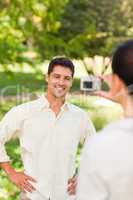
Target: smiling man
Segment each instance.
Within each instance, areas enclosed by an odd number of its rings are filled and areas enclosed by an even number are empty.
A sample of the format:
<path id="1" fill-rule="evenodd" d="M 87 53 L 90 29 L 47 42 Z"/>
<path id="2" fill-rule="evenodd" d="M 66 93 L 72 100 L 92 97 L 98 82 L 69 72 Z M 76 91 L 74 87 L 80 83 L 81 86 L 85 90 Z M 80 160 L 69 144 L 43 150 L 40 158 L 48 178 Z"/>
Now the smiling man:
<path id="1" fill-rule="evenodd" d="M 69 200 L 70 195 L 74 193 L 75 185 L 74 179 L 72 178 L 75 172 L 75 160 L 77 149 L 79 142 L 84 140 L 87 136 L 95 134 L 95 130 L 86 112 L 76 106 L 73 105 L 66 102 L 65 98 L 72 85 L 74 70 L 74 65 L 69 59 L 60 57 L 62 58 L 56 58 L 51 61 L 48 68 L 48 73 L 46 78 L 48 83 L 47 93 L 38 99 L 18 106 L 11 109 L 2 120 L 0 124 L 0 166 L 5 170 L 12 182 L 18 186 L 22 192 L 21 196 L 21 200 Z M 15 135 L 17 135 L 20 141 L 22 156 L 24 167 L 24 172 L 18 172 L 12 168 L 9 158 L 5 150 L 4 144 Z"/>

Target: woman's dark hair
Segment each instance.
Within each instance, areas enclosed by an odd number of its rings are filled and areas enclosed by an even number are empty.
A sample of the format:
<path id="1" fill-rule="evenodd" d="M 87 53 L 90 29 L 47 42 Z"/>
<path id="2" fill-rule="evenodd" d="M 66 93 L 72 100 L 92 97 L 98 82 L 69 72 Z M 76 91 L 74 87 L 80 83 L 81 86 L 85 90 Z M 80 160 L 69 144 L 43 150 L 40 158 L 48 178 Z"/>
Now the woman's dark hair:
<path id="1" fill-rule="evenodd" d="M 114 53 L 112 60 L 112 67 L 113 73 L 117 74 L 123 81 L 124 82 L 126 86 L 132 86 L 133 84 L 133 40 L 128 40 L 130 41 L 127 41 L 119 46 L 118 47 Z"/>
<path id="2" fill-rule="evenodd" d="M 70 69 L 72 73 L 72 78 L 74 75 L 74 65 L 70 59 L 63 57 L 60 57 L 52 59 L 50 63 L 49 62 L 48 71 L 48 75 L 52 72 L 55 66 L 59 65 L 65 68 L 69 68 Z"/>

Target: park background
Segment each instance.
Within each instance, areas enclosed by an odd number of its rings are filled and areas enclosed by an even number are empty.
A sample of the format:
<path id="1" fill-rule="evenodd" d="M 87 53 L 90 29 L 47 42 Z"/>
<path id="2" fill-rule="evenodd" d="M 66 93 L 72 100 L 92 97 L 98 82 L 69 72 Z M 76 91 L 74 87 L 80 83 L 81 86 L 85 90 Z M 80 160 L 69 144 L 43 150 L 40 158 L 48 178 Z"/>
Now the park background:
<path id="1" fill-rule="evenodd" d="M 46 75 L 49 60 L 56 56 L 66 56 L 72 59 L 76 68 L 74 83 L 68 99 L 71 102 L 83 108 L 88 111 L 97 131 L 104 127 L 108 123 L 122 117 L 122 110 L 120 106 L 116 104 L 101 98 L 90 96 L 89 94 L 80 91 L 80 78 L 89 74 L 99 75 L 111 73 L 110 64 L 110 58 L 117 44 L 123 41 L 133 38 L 133 0 L 56 0 L 1 0 L 0 3 L 0 119 L 12 107 L 24 102 L 34 99 L 46 91 L 46 84 L 44 76 Z M 19 199 L 19 190 L 9 180 L 6 174 L 0 169 L 0 200 L 15 200 Z M 18 140 L 12 140 L 6 144 L 6 148 L 11 158 L 13 166 L 18 170 L 22 170 L 23 168 L 20 156 L 19 144 Z M 79 146 L 77 154 L 77 164 L 79 161 L 79 154 L 81 149 Z"/>

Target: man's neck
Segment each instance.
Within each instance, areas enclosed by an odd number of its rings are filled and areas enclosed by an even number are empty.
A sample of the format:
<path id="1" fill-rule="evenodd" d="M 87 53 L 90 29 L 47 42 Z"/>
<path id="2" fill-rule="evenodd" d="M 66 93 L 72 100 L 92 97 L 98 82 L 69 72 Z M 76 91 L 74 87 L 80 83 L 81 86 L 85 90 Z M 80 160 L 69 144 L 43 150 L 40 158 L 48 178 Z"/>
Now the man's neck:
<path id="1" fill-rule="evenodd" d="M 46 97 L 50 105 L 50 107 L 56 115 L 57 116 L 60 111 L 61 108 L 65 101 L 65 100 L 64 96 L 63 98 L 57 98 L 48 93 L 47 92 Z"/>

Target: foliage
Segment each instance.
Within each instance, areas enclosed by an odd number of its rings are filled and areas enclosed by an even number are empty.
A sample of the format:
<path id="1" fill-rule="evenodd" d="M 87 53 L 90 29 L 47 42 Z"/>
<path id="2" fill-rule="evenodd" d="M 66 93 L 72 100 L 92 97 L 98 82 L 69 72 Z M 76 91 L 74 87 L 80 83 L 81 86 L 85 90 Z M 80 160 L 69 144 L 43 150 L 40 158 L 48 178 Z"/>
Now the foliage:
<path id="1" fill-rule="evenodd" d="M 29 56 L 25 56 L 24 52 L 31 51 L 36 51 L 35 57 L 38 59 L 43 59 L 49 56 L 48 50 L 51 50 L 50 57 L 52 53 L 52 47 L 50 40 L 57 42 L 56 41 L 54 35 L 55 35 L 57 31 L 60 24 L 58 20 L 59 17 L 65 4 L 66 0 L 62 1 L 58 0 L 58 2 L 51 0 L 28 0 L 30 1 L 22 0 L 2 0 L 0 3 L 1 12 L 0 17 L 0 61 L 4 64 L 14 62 L 29 62 L 33 65 L 33 61 Z"/>
<path id="2" fill-rule="evenodd" d="M 0 15 L 0 63 L 2 63 L 7 71 L 7 64 L 17 62 L 19 63 L 28 62 L 35 67 L 35 62 L 39 62 L 57 55 L 66 55 L 75 58 L 84 58 L 85 56 L 104 55 L 109 55 L 116 44 L 125 39 L 132 38 L 133 34 L 132 22 L 133 10 L 133 4 L 132 0 L 109 0 L 111 1 L 103 0 L 63 0 L 28 0 L 1 0 L 0 5 L 1 12 Z"/>
<path id="3" fill-rule="evenodd" d="M 68 46 L 68 54 L 73 57 L 85 57 L 86 55 L 93 56 L 97 54 L 100 55 L 110 55 L 114 46 L 122 40 L 129 39 L 127 38 L 132 38 L 133 33 L 132 30 L 132 24 L 131 19 L 133 8 L 133 2 L 130 0 L 117 0 L 119 1 L 112 0 L 110 1 L 104 0 L 98 1 L 100 0 L 72 0 L 66 5 L 64 13 L 61 20 L 62 21 L 60 31 L 60 36 L 67 42 Z"/>

